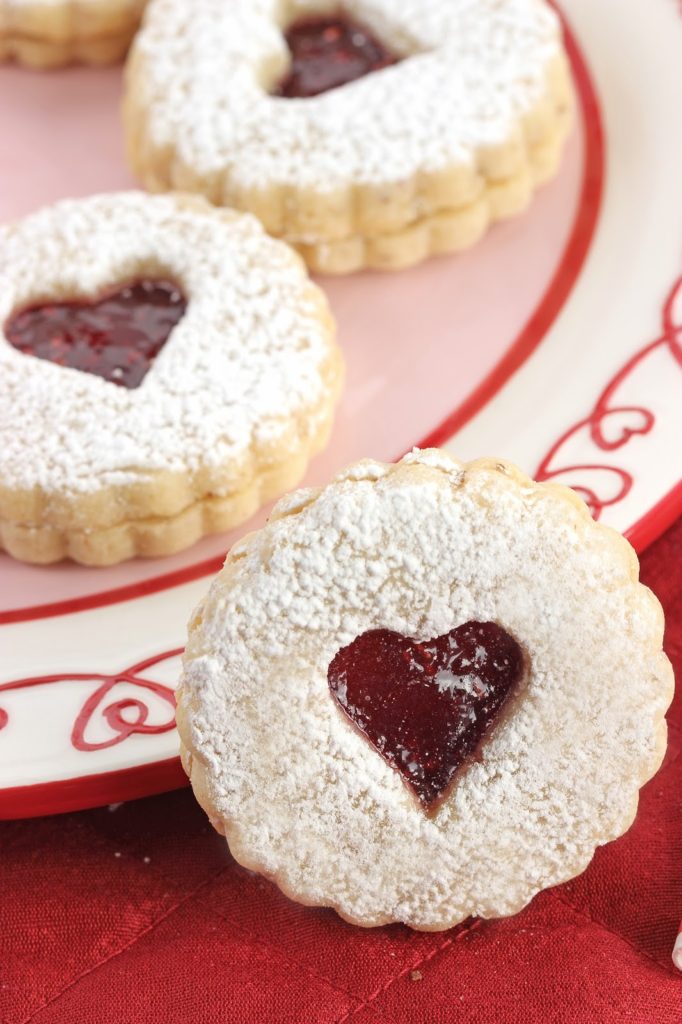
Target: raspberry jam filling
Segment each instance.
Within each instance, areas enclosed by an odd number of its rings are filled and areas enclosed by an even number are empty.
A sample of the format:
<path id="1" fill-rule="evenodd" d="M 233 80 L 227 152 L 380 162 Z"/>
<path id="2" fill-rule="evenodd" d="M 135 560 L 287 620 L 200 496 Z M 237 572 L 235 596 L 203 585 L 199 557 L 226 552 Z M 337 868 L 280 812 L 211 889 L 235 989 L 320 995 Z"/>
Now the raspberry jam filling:
<path id="1" fill-rule="evenodd" d="M 173 330 L 185 313 L 187 302 L 179 288 L 171 282 L 163 280 L 143 279 L 129 284 L 91 303 L 80 301 L 45 303 L 28 308 L 13 315 L 5 325 L 4 332 L 9 343 L 23 353 L 61 365 L 93 374 L 113 383 L 132 389 L 138 387 Z"/>
<path id="2" fill-rule="evenodd" d="M 478 756 L 481 745 L 507 701 L 517 691 L 525 672 L 524 654 L 515 639 L 496 623 L 470 621 L 435 639 L 421 643 L 390 630 L 380 629 L 365 632 L 337 653 L 328 667 L 328 683 L 332 694 L 346 716 L 390 766 L 396 770 L 427 811 L 435 810 L 450 788 L 458 769 Z"/>
<path id="3" fill-rule="evenodd" d="M 369 29 L 342 13 L 332 15 L 304 17 L 293 22 L 285 32 L 285 38 L 291 53 L 291 65 L 287 74 L 274 90 L 274 95 L 291 98 L 308 98 L 336 88 L 395 63 L 400 59 L 379 41 Z"/>

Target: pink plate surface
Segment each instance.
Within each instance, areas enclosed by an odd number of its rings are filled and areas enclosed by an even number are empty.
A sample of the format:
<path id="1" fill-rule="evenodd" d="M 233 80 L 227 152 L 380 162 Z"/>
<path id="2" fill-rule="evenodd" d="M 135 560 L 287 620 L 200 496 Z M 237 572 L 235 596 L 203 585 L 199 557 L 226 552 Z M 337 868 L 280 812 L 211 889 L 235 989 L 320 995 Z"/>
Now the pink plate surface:
<path id="1" fill-rule="evenodd" d="M 342 466 L 365 455 L 390 460 L 437 432 L 449 436 L 536 346 L 566 298 L 580 270 L 596 220 L 603 169 L 601 136 L 595 96 L 576 49 L 572 48 L 580 99 L 579 122 L 571 137 L 559 177 L 539 193 L 526 215 L 495 227 L 483 242 L 461 257 L 436 260 L 399 275 L 366 274 L 322 281 L 337 319 L 347 366 L 347 381 L 330 448 L 311 467 L 305 484 L 321 484 Z M 0 220 L 10 220 L 40 205 L 65 196 L 134 186 L 125 165 L 119 118 L 121 71 L 76 69 L 50 74 L 32 74 L 18 68 L 0 68 L 0 136 L 13 139 L 12 160 L 0 198 Z M 104 571 L 69 565 L 43 568 L 20 565 L 0 553 L 0 622 L 100 603 L 213 570 L 237 534 L 208 538 L 188 551 L 167 559 L 130 562 Z M 33 159 L 40 150 L 52 154 L 48 162 Z M 266 511 L 249 524 L 250 528 L 264 522 Z"/>

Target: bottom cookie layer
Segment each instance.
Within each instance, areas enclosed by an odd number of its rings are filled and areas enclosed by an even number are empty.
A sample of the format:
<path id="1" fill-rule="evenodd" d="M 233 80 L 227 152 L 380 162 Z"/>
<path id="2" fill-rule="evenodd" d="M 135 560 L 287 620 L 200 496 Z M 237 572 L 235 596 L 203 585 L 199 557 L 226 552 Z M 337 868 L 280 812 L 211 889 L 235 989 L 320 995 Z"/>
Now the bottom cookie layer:
<path id="1" fill-rule="evenodd" d="M 109 566 L 136 557 L 155 558 L 174 554 L 191 546 L 205 536 L 230 530 L 249 519 L 263 504 L 297 485 L 304 474 L 310 458 L 326 445 L 331 428 L 331 411 L 310 444 L 258 476 L 252 486 L 238 493 L 223 497 L 207 496 L 173 516 L 141 518 L 124 522 L 103 530 L 60 530 L 47 526 L 31 526 L 0 519 L 0 548 L 18 560 L 36 564 L 50 564 L 65 559 L 92 566 Z"/>
<path id="2" fill-rule="evenodd" d="M 442 211 L 419 220 L 398 231 L 371 237 L 356 236 L 336 241 L 322 242 L 289 238 L 284 239 L 298 251 L 313 272 L 334 275 L 348 274 L 364 269 L 399 270 L 422 262 L 432 256 L 464 250 L 478 242 L 494 222 L 515 216 L 527 208 L 536 188 L 553 177 L 558 171 L 564 143 L 571 121 L 571 112 L 567 108 L 559 130 L 550 141 L 532 150 L 530 166 L 514 177 L 487 186 L 478 199 L 464 207 Z"/>
<path id="3" fill-rule="evenodd" d="M 0 36 L 0 62 L 13 60 L 27 67 L 43 70 L 55 69 L 74 63 L 90 65 L 102 65 L 118 63 L 124 59 L 132 37 L 132 30 L 114 35 L 89 38 L 74 38 L 66 40 L 47 39 L 25 35 Z"/>

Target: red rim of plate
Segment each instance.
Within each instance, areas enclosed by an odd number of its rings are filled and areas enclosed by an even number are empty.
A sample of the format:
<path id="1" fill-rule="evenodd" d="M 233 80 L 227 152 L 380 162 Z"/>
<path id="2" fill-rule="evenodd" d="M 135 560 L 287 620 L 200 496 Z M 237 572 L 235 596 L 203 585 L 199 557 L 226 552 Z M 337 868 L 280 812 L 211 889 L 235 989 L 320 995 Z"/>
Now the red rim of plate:
<path id="1" fill-rule="evenodd" d="M 27 818 L 83 810 L 116 802 L 120 802 L 170 791 L 189 784 L 178 756 L 159 761 L 110 772 L 76 777 L 51 782 L 0 790 L 0 820 Z"/>

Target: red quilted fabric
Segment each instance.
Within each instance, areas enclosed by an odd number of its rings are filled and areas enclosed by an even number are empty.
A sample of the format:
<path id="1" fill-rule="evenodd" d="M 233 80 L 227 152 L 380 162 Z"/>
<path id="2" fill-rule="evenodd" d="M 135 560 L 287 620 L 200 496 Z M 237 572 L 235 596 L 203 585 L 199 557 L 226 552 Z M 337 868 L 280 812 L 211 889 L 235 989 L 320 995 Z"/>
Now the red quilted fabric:
<path id="1" fill-rule="evenodd" d="M 637 822 L 624 838 L 600 850 L 582 878 L 540 896 L 518 917 L 496 922 L 471 922 L 449 933 L 419 935 L 399 926 L 363 932 L 340 921 L 332 912 L 309 910 L 290 903 L 269 884 L 237 868 L 187 791 L 107 809 L 0 826 L 0 1021 L 4 1024 L 271 1024 L 605 1024 L 682 1024 L 682 975 L 672 967 L 670 955 L 682 910 L 682 695 L 670 711 L 671 743 L 665 766 L 644 791 Z M 679 673 L 682 669 L 682 519 L 643 558 L 643 578 L 661 598 L 668 616 L 667 648 Z"/>

